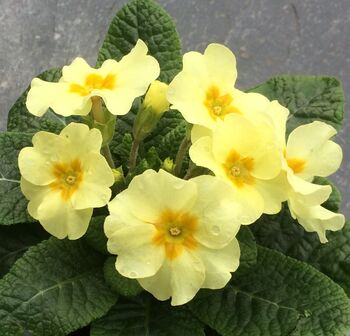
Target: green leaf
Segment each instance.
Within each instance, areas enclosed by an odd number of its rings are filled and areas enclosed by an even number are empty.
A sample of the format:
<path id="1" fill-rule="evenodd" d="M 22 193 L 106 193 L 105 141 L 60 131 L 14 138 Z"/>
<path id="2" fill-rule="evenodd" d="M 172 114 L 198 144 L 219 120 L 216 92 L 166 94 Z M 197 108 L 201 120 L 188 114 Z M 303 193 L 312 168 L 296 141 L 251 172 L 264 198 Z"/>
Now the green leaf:
<path id="1" fill-rule="evenodd" d="M 275 215 L 263 215 L 257 222 L 250 226 L 258 244 L 262 245 L 281 252 L 291 257 L 307 262 L 319 270 L 327 275 L 340 285 L 350 297 L 350 222 L 347 222 L 342 230 L 334 232 L 328 231 L 327 235 L 329 243 L 321 244 L 316 233 L 310 232 L 306 232 L 300 224 L 291 217 L 288 207 L 284 205 L 280 213 Z M 320 184 L 330 184 L 333 190 L 331 196 L 323 205 L 328 209 L 332 211 L 338 211 L 340 204 L 340 193 L 330 182 L 323 178 L 316 178 L 314 182 Z"/>
<path id="2" fill-rule="evenodd" d="M 17 100 L 9 112 L 7 127 L 8 131 L 29 132 L 35 132 L 42 130 L 59 133 L 69 122 L 80 119 L 77 117 L 63 117 L 56 114 L 50 109 L 40 118 L 30 114 L 26 107 L 26 100 L 29 87 Z M 44 72 L 38 76 L 40 79 L 51 82 L 57 82 L 61 76 L 61 69 L 51 69 Z"/>
<path id="3" fill-rule="evenodd" d="M 116 159 L 115 161 L 117 166 L 123 165 L 125 169 L 129 160 L 129 155 L 132 145 L 133 139 L 131 134 L 129 133 L 125 133 L 121 138 L 121 134 L 118 134 L 112 141 L 110 147 L 111 151 L 113 155 Z"/>
<path id="4" fill-rule="evenodd" d="M 149 53 L 158 60 L 161 69 L 160 80 L 164 82 L 169 83 L 172 79 L 182 68 L 182 59 L 180 41 L 176 29 L 172 20 L 168 14 L 161 7 L 151 0 L 132 0 L 119 11 L 112 21 L 99 53 L 97 64 L 99 67 L 106 59 L 114 59 L 119 60 L 125 55 L 129 53 L 136 43 L 138 39 L 142 39 L 147 45 L 149 49 Z"/>
<path id="5" fill-rule="evenodd" d="M 327 233 L 328 243 L 321 244 L 316 233 L 311 233 L 307 232 L 295 221 L 291 217 L 288 209 L 284 208 L 280 214 L 272 216 L 263 216 L 252 228 L 258 243 L 264 246 L 274 249 L 294 258 L 307 262 L 327 275 L 340 285 L 350 297 L 350 221 L 347 222 L 342 230 L 334 232 Z"/>
<path id="6" fill-rule="evenodd" d="M 107 258 L 104 265 L 104 275 L 106 282 L 110 287 L 114 291 L 121 295 L 126 296 L 136 296 L 142 292 L 143 288 L 141 287 L 136 279 L 130 279 L 123 276 L 117 271 L 115 266 L 116 260 L 116 256 L 112 256 Z"/>
<path id="7" fill-rule="evenodd" d="M 302 76 L 284 75 L 275 77 L 249 90 L 251 92 L 255 92 L 263 94 L 271 100 L 278 100 L 280 104 L 288 108 L 291 113 L 287 125 L 288 133 L 298 126 L 317 120 L 323 121 L 330 124 L 336 128 L 339 129 L 343 121 L 345 97 L 341 83 L 335 78 L 331 77 L 309 76 Z"/>
<path id="8" fill-rule="evenodd" d="M 241 252 L 239 269 L 242 270 L 242 268 L 248 268 L 255 264 L 257 259 L 257 247 L 254 236 L 251 231 L 247 226 L 241 226 L 240 230 L 238 233 L 237 238 L 239 242 Z"/>
<path id="9" fill-rule="evenodd" d="M 29 247 L 35 245 L 43 240 L 48 238 L 50 236 L 42 228 L 40 224 L 36 223 L 26 223 L 22 225 L 8 226 L 0 226 L 0 238 L 1 236 L 0 245 L 0 278 L 7 273 L 16 260 L 22 256 Z"/>
<path id="10" fill-rule="evenodd" d="M 65 335 L 79 328 L 104 315 L 113 305 L 118 297 L 106 285 L 103 278 L 103 267 L 104 257 L 91 250 L 81 241 L 59 240 L 52 238 L 30 249 L 14 264 L 9 273 L 0 280 L 0 334 L 8 336 L 24 335 L 29 334 L 33 335 L 58 336 Z"/>
<path id="11" fill-rule="evenodd" d="M 0 135 L 0 225 L 8 225 L 27 222 L 28 221 L 34 221 L 29 215 L 26 209 L 28 203 L 21 191 L 20 186 L 20 175 L 17 160 L 19 151 L 24 147 L 31 146 L 31 140 L 32 136 L 31 134 L 2 132 Z"/>
<path id="12" fill-rule="evenodd" d="M 248 270 L 234 274 L 232 282 L 225 289 L 213 291 L 206 290 L 189 304 L 190 309 L 199 319 L 224 336 L 248 335 L 281 336 L 287 335 L 300 336 L 343 336 L 350 328 L 350 302 L 342 289 L 328 278 L 309 265 L 285 256 L 277 252 L 264 248 L 259 247 L 257 263 Z"/>
<path id="13" fill-rule="evenodd" d="M 131 299 L 120 299 L 107 315 L 101 319 L 92 323 L 90 336 L 95 336 L 185 336 L 205 336 L 203 324 L 198 321 L 188 310 L 182 307 L 171 307 L 168 302 L 160 302 L 152 298 L 148 295 L 144 295 Z"/>
<path id="14" fill-rule="evenodd" d="M 160 159 L 163 160 L 169 157 L 175 159 L 178 150 L 181 142 L 186 134 L 186 127 L 187 123 L 179 112 L 174 110 L 172 110 L 165 113 L 158 123 L 156 128 L 146 140 L 145 143 L 145 147 L 149 148 L 153 146 L 156 148 Z"/>

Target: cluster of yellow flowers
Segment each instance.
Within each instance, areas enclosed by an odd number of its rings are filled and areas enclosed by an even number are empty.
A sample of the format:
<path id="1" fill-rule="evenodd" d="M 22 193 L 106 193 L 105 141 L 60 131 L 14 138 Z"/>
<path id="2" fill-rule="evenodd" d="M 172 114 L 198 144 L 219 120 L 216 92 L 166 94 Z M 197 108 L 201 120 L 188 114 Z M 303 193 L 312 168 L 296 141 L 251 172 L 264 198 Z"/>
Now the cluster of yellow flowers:
<path id="1" fill-rule="evenodd" d="M 21 186 L 23 193 L 29 200 L 28 211 L 50 233 L 58 238 L 78 239 L 86 233 L 94 208 L 108 206 L 110 215 L 105 219 L 104 230 L 108 240 L 108 252 L 117 255 L 116 270 L 125 277 L 137 279 L 141 286 L 161 301 L 172 297 L 171 305 L 181 305 L 192 299 L 200 288 L 218 289 L 225 286 L 239 265 L 240 249 L 236 236 L 241 226 L 253 223 L 263 214 L 275 214 L 280 211 L 282 202 L 287 201 L 291 213 L 307 231 L 317 232 L 322 243 L 326 241 L 326 230 L 340 230 L 344 224 L 344 216 L 327 210 L 321 205 L 330 195 L 332 187 L 312 184 L 314 176 L 328 176 L 337 170 L 342 160 L 341 148 L 329 139 L 337 133 L 333 127 L 317 121 L 296 128 L 286 140 L 286 127 L 289 111 L 277 102 L 255 93 L 246 93 L 234 88 L 237 75 L 235 56 L 224 45 L 210 44 L 203 54 L 191 51 L 183 56 L 183 69 L 168 86 L 155 80 L 160 72 L 157 60 L 148 54 L 146 46 L 140 39 L 130 53 L 118 61 L 107 59 L 99 69 L 93 69 L 81 58 L 75 59 L 72 64 L 63 68 L 62 77 L 58 83 L 50 83 L 34 78 L 27 99 L 28 111 L 39 117 L 50 108 L 62 116 L 92 114 L 95 119 L 103 122 L 102 99 L 109 112 L 115 115 L 124 115 L 129 111 L 135 98 L 146 94 L 143 104 L 145 110 L 155 110 L 157 117 L 144 117 L 133 132 L 143 141 L 162 114 L 170 107 L 178 110 L 192 127 L 189 154 L 193 163 L 211 170 L 214 175 L 204 175 L 186 180 L 165 171 L 148 170 L 133 179 L 127 188 L 110 201 L 114 175 L 104 156 L 100 154 L 102 139 L 100 131 L 82 124 L 72 123 L 65 127 L 59 135 L 39 131 L 33 138 L 33 147 L 24 148 L 19 154 L 19 167 L 22 175 Z"/>

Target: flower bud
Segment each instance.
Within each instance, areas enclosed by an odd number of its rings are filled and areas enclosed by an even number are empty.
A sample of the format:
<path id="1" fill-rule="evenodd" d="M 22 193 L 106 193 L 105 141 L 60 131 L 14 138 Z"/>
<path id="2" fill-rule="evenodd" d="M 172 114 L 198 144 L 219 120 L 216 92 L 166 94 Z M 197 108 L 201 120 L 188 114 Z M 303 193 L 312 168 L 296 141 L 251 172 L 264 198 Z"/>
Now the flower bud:
<path id="1" fill-rule="evenodd" d="M 161 115 L 169 109 L 169 103 L 166 97 L 167 89 L 168 89 L 168 85 L 157 80 L 150 85 L 150 86 L 146 94 L 143 104 L 146 108 L 149 107 L 156 113 Z"/>
<path id="2" fill-rule="evenodd" d="M 134 123 L 133 130 L 133 135 L 135 139 L 140 142 L 146 138 L 153 130 L 161 117 L 165 111 L 169 110 L 169 103 L 166 98 L 167 84 L 163 83 L 159 81 L 154 81 L 151 85 L 148 91 L 137 115 Z"/>

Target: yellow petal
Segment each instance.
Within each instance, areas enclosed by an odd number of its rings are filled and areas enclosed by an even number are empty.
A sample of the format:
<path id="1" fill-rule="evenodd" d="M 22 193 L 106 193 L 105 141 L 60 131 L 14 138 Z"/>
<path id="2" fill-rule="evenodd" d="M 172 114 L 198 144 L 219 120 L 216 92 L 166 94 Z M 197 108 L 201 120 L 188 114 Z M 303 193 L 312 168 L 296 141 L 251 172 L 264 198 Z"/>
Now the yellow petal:
<path id="1" fill-rule="evenodd" d="M 214 123 L 208 112 L 207 108 L 204 104 L 206 97 L 206 91 L 210 84 L 208 80 L 204 80 L 205 86 L 196 80 L 206 76 L 197 75 L 196 71 L 190 74 L 183 71 L 178 74 L 169 85 L 167 94 L 167 98 L 172 105 L 172 109 L 179 110 L 187 122 L 204 126 L 209 128 L 213 127 Z"/>
<path id="2" fill-rule="evenodd" d="M 151 243 L 154 232 L 154 228 L 150 225 L 144 225 L 140 226 L 129 226 L 117 231 L 109 238 L 107 246 L 108 250 L 119 253 L 116 265 L 118 272 L 124 276 L 130 278 L 141 278 L 153 276 L 161 267 L 165 258 L 165 251 L 160 247 L 156 247 Z"/>
<path id="3" fill-rule="evenodd" d="M 255 157 L 255 154 L 263 149 L 258 129 L 246 118 L 236 114 L 230 114 L 225 118 L 224 122 L 218 122 L 216 127 L 213 132 L 213 153 L 217 161 L 221 162 L 225 162 L 229 154 L 233 149 L 243 157 L 248 156 Z"/>
<path id="4" fill-rule="evenodd" d="M 199 139 L 206 136 L 211 136 L 212 134 L 211 130 L 205 127 L 197 125 L 193 125 L 191 132 L 191 142 L 194 143 Z"/>
<path id="5" fill-rule="evenodd" d="M 170 266 L 171 270 L 171 280 L 172 296 L 171 305 L 175 306 L 184 304 L 191 300 L 203 285 L 205 278 L 205 269 L 203 263 L 200 258 L 196 255 L 190 252 L 184 251 L 181 256 L 173 261 Z"/>
<path id="6" fill-rule="evenodd" d="M 205 267 L 205 280 L 201 288 L 205 288 L 216 289 L 223 288 L 228 282 L 231 278 L 231 272 L 234 272 L 239 267 L 240 251 L 239 242 L 235 238 L 230 242 L 223 248 L 218 250 L 214 250 L 203 247 L 200 247 L 198 253 Z"/>
<path id="7" fill-rule="evenodd" d="M 154 223 L 158 220 L 161 213 L 165 210 L 169 208 L 175 211 L 184 211 L 191 209 L 196 199 L 197 193 L 196 186 L 193 182 L 185 181 L 176 177 L 171 174 L 161 170 L 158 173 L 152 170 L 147 170 L 142 174 L 134 178 L 131 182 L 127 190 L 123 191 L 123 195 L 128 201 L 130 211 L 137 217 L 143 220 Z"/>
<path id="8" fill-rule="evenodd" d="M 74 83 L 81 85 L 85 85 L 85 81 L 87 76 L 92 73 L 97 72 L 97 70 L 91 67 L 90 66 L 83 58 L 79 57 L 78 57 L 74 59 L 70 65 L 67 65 L 62 68 L 62 77 L 59 82 Z"/>
<path id="9" fill-rule="evenodd" d="M 339 145 L 332 141 L 327 141 L 319 149 L 314 151 L 307 157 L 304 170 L 298 175 L 306 179 L 316 176 L 326 177 L 334 173 L 339 168 L 343 158 L 342 149 Z"/>
<path id="10" fill-rule="evenodd" d="M 282 202 L 286 201 L 288 197 L 288 189 L 289 187 L 285 172 L 281 172 L 276 178 L 269 180 L 257 180 L 255 186 L 257 190 L 264 199 L 264 208 L 263 212 L 267 214 L 275 214 L 281 211 Z"/>
<path id="11" fill-rule="evenodd" d="M 328 184 L 324 186 L 311 183 L 302 179 L 294 174 L 287 172 L 287 178 L 291 188 L 294 193 L 298 194 L 298 197 L 303 198 L 304 204 L 310 205 L 315 205 L 320 204 L 327 200 L 332 190 Z"/>
<path id="12" fill-rule="evenodd" d="M 311 232 L 316 232 L 318 235 L 321 243 L 325 243 L 328 241 L 326 237 L 326 230 L 336 231 L 343 228 L 345 221 L 345 217 L 341 214 L 335 213 L 330 211 L 319 205 L 311 206 L 307 205 L 297 195 L 294 195 L 289 198 L 288 204 L 290 209 L 294 214 L 299 223 L 303 226 L 306 231 Z"/>
<path id="13" fill-rule="evenodd" d="M 55 176 L 54 176 L 51 168 L 52 164 L 41 152 L 32 147 L 25 147 L 20 151 L 18 159 L 18 163 L 21 174 L 26 180 L 33 184 L 38 185 L 47 185 L 55 180 Z"/>
<path id="14" fill-rule="evenodd" d="M 106 205 L 110 199 L 111 195 L 111 191 L 110 187 L 114 184 L 114 179 L 113 173 L 104 157 L 97 153 L 89 153 L 82 161 L 84 172 L 83 179 L 77 191 L 72 196 L 72 204 L 75 209 L 81 209 L 93 207 L 96 208 Z"/>
<path id="15" fill-rule="evenodd" d="M 89 96 L 83 97 L 75 93 L 70 92 L 70 84 L 62 82 L 56 83 L 47 82 L 43 81 L 38 78 L 34 78 L 31 84 L 31 88 L 28 94 L 26 104 L 29 112 L 37 116 L 42 116 L 48 109 L 50 107 L 58 114 L 63 116 L 78 115 L 87 115 L 91 109 L 91 102 Z"/>
<path id="16" fill-rule="evenodd" d="M 52 193 L 47 193 L 37 210 L 38 219 L 44 229 L 54 236 L 60 239 L 67 237 L 72 240 L 78 239 L 84 235 L 87 230 L 92 214 L 93 209 L 75 210 L 69 202 L 63 202 L 59 194 L 50 192 Z"/>
<path id="17" fill-rule="evenodd" d="M 149 292 L 157 299 L 162 301 L 166 300 L 170 298 L 172 294 L 171 280 L 171 271 L 170 267 L 169 262 L 165 261 L 162 266 L 155 275 L 145 278 L 141 278 L 137 279 L 139 283 L 145 290 Z"/>
<path id="18" fill-rule="evenodd" d="M 21 190 L 25 196 L 29 201 L 28 207 L 28 211 L 31 216 L 36 219 L 39 219 L 37 211 L 39 206 L 42 202 L 46 195 L 51 192 L 50 188 L 47 186 L 38 186 L 31 183 L 26 180 L 22 177 L 20 183 Z"/>
<path id="19" fill-rule="evenodd" d="M 204 245 L 210 248 L 221 248 L 229 243 L 239 230 L 242 220 L 242 210 L 238 199 L 235 198 L 233 189 L 228 184 L 213 176 L 204 175 L 191 179 L 197 186 L 199 196 L 193 207 L 192 213 L 197 215 L 199 221 L 198 229 L 195 234 L 195 239 Z"/>
<path id="20" fill-rule="evenodd" d="M 128 207 L 127 197 L 126 200 L 123 196 L 123 193 L 119 193 L 108 205 L 110 215 L 106 217 L 104 225 L 104 231 L 107 238 L 111 237 L 116 231 L 128 226 L 138 226 L 146 224 L 144 221 L 140 220 L 131 213 Z"/>
<path id="21" fill-rule="evenodd" d="M 134 48 L 126 55 L 121 59 L 116 70 L 117 82 L 115 89 L 108 91 L 101 91 L 100 94 L 105 100 L 108 109 L 112 114 L 119 115 L 124 115 L 129 111 L 134 99 L 144 94 L 151 82 L 152 82 L 159 76 L 160 70 L 159 64 L 155 58 L 149 55 L 147 55 L 148 49 L 146 45 L 142 40 L 138 40 Z M 113 95 L 117 96 L 118 98 L 113 98 Z"/>
<path id="22" fill-rule="evenodd" d="M 204 53 L 204 56 L 207 68 L 211 78 L 215 84 L 222 86 L 228 90 L 230 90 L 234 85 L 236 81 L 237 77 L 236 63 L 236 59 L 232 51 L 223 45 L 214 43 L 209 44 Z"/>
<path id="23" fill-rule="evenodd" d="M 308 180 L 314 176 L 327 176 L 335 172 L 339 167 L 342 160 L 342 151 L 340 146 L 328 140 L 336 134 L 336 130 L 331 126 L 325 123 L 317 121 L 315 121 L 309 124 L 300 126 L 291 132 L 288 139 L 286 151 L 286 156 L 287 160 L 291 160 L 296 159 L 301 160 L 305 163 L 302 169 L 296 173 L 301 177 Z"/>
<path id="24" fill-rule="evenodd" d="M 60 137 L 68 141 L 69 141 L 71 147 L 69 151 L 74 151 L 80 155 L 86 152 L 95 152 L 99 153 L 101 148 L 102 142 L 102 137 L 101 133 L 98 129 L 94 128 L 90 130 L 88 126 L 84 124 L 78 123 L 71 123 L 63 129 L 60 134 Z M 79 147 L 74 148 L 76 143 L 79 143 Z"/>
<path id="25" fill-rule="evenodd" d="M 196 165 L 208 168 L 214 172 L 216 176 L 225 176 L 225 173 L 222 167 L 221 163 L 216 160 L 213 154 L 212 145 L 212 138 L 208 136 L 199 138 L 190 148 L 189 151 L 189 155 L 191 159 Z"/>

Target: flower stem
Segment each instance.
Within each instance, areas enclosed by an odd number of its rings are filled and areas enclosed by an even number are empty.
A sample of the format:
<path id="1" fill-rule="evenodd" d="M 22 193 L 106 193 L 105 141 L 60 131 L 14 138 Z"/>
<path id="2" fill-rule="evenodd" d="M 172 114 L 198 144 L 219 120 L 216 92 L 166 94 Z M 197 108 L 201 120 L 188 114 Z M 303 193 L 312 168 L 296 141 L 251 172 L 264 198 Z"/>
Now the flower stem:
<path id="1" fill-rule="evenodd" d="M 184 177 L 182 178 L 185 180 L 187 180 L 191 178 L 196 168 L 196 165 L 191 161 L 190 161 L 188 169 Z"/>
<path id="2" fill-rule="evenodd" d="M 101 97 L 95 96 L 91 98 L 92 104 L 91 112 L 94 120 L 100 123 L 104 124 L 106 121 L 103 109 Z M 108 147 L 108 144 L 101 147 L 101 153 L 105 158 L 109 165 L 112 169 L 115 169 L 115 165 L 113 160 L 109 146 Z"/>
<path id="3" fill-rule="evenodd" d="M 181 172 L 184 158 L 191 144 L 191 133 L 192 125 L 188 124 L 186 129 L 186 133 L 179 147 L 175 160 L 174 170 L 174 174 L 175 176 L 179 176 Z"/>
<path id="4" fill-rule="evenodd" d="M 101 148 L 101 153 L 105 158 L 109 165 L 112 169 L 115 169 L 115 166 L 110 149 L 108 145 L 106 145 Z"/>
<path id="5" fill-rule="evenodd" d="M 128 168 L 129 166 L 129 174 L 132 174 L 134 171 L 136 167 L 138 152 L 140 143 L 139 139 L 135 138 L 134 138 L 131 149 L 129 157 Z"/>

